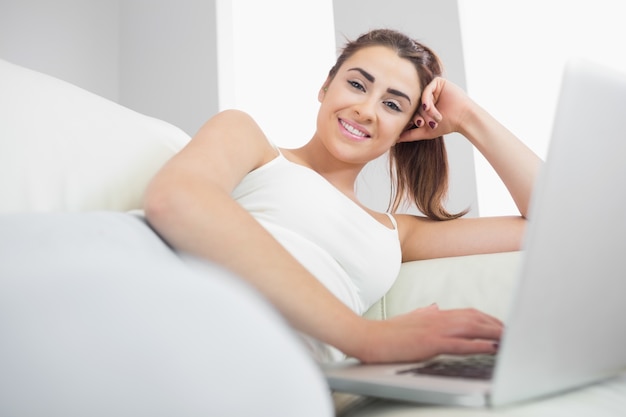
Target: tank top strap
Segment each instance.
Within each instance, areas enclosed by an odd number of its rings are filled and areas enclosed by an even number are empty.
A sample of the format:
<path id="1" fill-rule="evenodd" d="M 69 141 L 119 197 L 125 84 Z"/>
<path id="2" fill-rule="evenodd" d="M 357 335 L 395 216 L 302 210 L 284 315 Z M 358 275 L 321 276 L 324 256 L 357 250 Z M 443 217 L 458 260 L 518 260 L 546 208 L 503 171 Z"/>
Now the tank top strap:
<path id="1" fill-rule="evenodd" d="M 396 230 L 398 229 L 397 222 L 395 218 L 391 213 L 387 212 L 384 213 L 389 217 L 389 218 L 393 225 Z"/>

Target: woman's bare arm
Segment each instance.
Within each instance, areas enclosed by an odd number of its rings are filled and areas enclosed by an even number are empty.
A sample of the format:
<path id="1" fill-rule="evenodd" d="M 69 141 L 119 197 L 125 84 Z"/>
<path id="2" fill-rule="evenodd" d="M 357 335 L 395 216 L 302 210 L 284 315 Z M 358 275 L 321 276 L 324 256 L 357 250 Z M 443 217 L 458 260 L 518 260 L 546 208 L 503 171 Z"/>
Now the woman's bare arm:
<path id="1" fill-rule="evenodd" d="M 276 156 L 276 151 L 267 141 L 258 127 L 248 116 L 236 111 L 227 111 L 210 120 L 183 150 L 164 166 L 149 186 L 145 200 L 146 215 L 149 222 L 164 239 L 175 248 L 215 262 L 227 268 L 249 283 L 271 302 L 295 329 L 336 347 L 348 355 L 370 362 L 424 359 L 443 352 L 473 353 L 494 351 L 493 342 L 500 337 L 501 322 L 474 310 L 440 311 L 436 309 L 423 309 L 387 322 L 370 321 L 360 317 L 343 304 L 285 250 L 260 224 L 231 197 L 231 192 L 246 174 Z"/>
<path id="2" fill-rule="evenodd" d="M 231 192 L 246 174 L 275 157 L 277 153 L 251 118 L 241 112 L 227 111 L 210 120 L 183 150 L 164 166 L 150 184 L 145 199 L 146 219 L 170 245 L 178 250 L 190 253 L 224 266 L 256 287 L 289 321 L 295 328 L 347 351 L 354 350 L 343 336 L 346 329 L 357 328 L 362 320 L 331 294 L 313 277 L 246 211 L 231 196 Z"/>
<path id="3" fill-rule="evenodd" d="M 413 216 L 402 216 L 400 231 L 402 235 L 404 260 L 408 260 L 516 250 L 520 248 L 524 232 L 534 185 L 542 162 L 535 153 L 486 111 L 470 99 L 463 90 L 451 82 L 441 79 L 437 79 L 424 90 L 422 99 L 425 106 L 420 112 L 418 118 L 422 119 L 422 128 L 410 130 L 404 134 L 402 140 L 423 140 L 453 132 L 459 132 L 469 140 L 484 156 L 504 183 L 511 195 L 522 217 L 511 216 L 471 219 L 460 219 L 443 222 L 435 222 Z M 428 124 L 434 123 L 434 129 Z"/>

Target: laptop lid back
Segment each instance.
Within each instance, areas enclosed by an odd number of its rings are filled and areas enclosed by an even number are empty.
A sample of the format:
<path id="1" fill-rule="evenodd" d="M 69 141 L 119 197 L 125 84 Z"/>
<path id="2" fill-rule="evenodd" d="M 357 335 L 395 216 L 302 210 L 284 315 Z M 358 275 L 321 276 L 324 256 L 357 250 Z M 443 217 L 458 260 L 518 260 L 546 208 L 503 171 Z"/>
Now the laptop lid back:
<path id="1" fill-rule="evenodd" d="M 613 375 L 626 367 L 626 281 L 626 76 L 589 62 L 579 60 L 569 62 L 565 70 L 547 161 L 534 193 L 519 286 L 516 290 L 494 377 L 491 404 L 497 405 L 563 391 Z"/>

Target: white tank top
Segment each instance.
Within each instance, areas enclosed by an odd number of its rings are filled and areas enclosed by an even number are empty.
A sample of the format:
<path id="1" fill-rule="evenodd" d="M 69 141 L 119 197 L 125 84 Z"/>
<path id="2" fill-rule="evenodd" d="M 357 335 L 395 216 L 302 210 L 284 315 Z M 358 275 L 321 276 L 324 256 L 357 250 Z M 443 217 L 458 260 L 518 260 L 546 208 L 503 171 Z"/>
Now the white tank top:
<path id="1" fill-rule="evenodd" d="M 358 314 L 362 314 L 388 291 L 398 274 L 401 264 L 401 250 L 395 218 L 388 214 L 393 224 L 393 229 L 383 225 L 357 204 L 337 189 L 323 177 L 313 170 L 288 160 L 280 153 L 275 159 L 249 173 L 233 191 L 232 196 L 248 211 L 302 264 L 337 297 Z"/>

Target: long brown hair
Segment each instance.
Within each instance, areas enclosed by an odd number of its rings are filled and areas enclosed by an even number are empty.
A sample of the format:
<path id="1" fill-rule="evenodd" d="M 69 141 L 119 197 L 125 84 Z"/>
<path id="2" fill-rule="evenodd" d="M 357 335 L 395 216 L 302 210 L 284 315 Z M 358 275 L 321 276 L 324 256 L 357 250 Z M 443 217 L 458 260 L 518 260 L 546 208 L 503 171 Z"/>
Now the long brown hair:
<path id="1" fill-rule="evenodd" d="M 404 202 L 413 202 L 421 212 L 429 218 L 436 220 L 446 220 L 462 217 L 468 210 L 458 213 L 449 213 L 444 206 L 448 190 L 448 166 L 446 149 L 443 136 L 430 140 L 423 140 L 411 142 L 400 142 L 390 149 L 389 156 L 390 171 L 392 179 L 392 195 L 389 207 L 392 212 L 396 212 Z M 376 29 L 359 36 L 356 40 L 347 42 L 329 73 L 329 78 L 333 79 L 338 70 L 345 61 L 358 51 L 364 48 L 374 46 L 385 46 L 395 51 L 398 56 L 412 62 L 418 72 L 421 92 L 436 77 L 442 75 L 443 69 L 440 59 L 431 49 L 400 32 L 388 29 Z M 422 105 L 420 100 L 418 108 Z"/>

